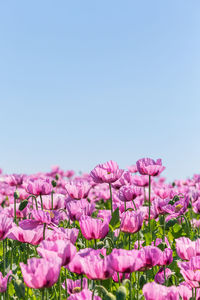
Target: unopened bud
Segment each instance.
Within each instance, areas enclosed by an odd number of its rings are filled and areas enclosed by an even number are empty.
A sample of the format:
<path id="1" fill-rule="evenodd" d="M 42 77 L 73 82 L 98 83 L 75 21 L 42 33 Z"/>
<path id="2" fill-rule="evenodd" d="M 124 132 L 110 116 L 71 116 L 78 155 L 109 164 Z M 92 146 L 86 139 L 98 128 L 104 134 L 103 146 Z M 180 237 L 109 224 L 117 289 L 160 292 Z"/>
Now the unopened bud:
<path id="1" fill-rule="evenodd" d="M 56 187 L 57 186 L 57 182 L 55 180 L 51 180 L 53 181 L 51 182 L 53 187 Z"/>
<path id="2" fill-rule="evenodd" d="M 19 199 L 20 196 L 18 191 L 16 190 L 14 193 L 14 197 L 15 199 Z"/>
<path id="3" fill-rule="evenodd" d="M 108 292 L 105 296 L 105 300 L 116 300 L 116 298 L 112 293 Z"/>
<path id="4" fill-rule="evenodd" d="M 117 291 L 116 295 L 116 299 L 119 300 L 125 300 L 127 295 L 127 292 L 125 286 L 120 286 Z"/>

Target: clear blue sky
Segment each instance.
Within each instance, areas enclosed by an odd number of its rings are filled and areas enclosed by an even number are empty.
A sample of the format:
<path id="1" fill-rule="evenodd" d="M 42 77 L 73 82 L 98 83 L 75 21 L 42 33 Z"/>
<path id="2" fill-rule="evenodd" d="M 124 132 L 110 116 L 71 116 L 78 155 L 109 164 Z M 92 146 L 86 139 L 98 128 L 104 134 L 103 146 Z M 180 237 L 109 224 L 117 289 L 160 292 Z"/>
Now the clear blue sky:
<path id="1" fill-rule="evenodd" d="M 48 0 L 38 1 L 0 1 L 0 126 L 1 130 L 0 165 L 6 173 L 48 171 L 52 165 L 59 164 L 62 168 L 89 171 L 97 164 L 112 159 L 117 161 L 122 168 L 134 163 L 141 157 L 162 158 L 167 168 L 163 174 L 170 179 L 187 177 L 200 171 L 200 20 L 199 16 L 200 1 L 176 0 L 162 1 L 158 0 L 130 1 L 105 0 L 55 1 Z"/>

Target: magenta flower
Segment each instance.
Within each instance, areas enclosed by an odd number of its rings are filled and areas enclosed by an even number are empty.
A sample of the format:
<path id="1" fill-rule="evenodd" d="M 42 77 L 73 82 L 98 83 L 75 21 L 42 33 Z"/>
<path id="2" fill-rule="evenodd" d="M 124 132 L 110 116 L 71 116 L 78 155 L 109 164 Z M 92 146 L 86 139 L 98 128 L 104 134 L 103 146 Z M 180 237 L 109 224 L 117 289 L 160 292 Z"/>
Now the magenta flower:
<path id="1" fill-rule="evenodd" d="M 8 218 L 6 215 L 2 215 L 1 213 L 0 218 L 0 240 L 4 240 L 6 238 L 9 231 L 12 227 L 14 223 L 13 223 L 12 219 Z"/>
<path id="2" fill-rule="evenodd" d="M 137 186 L 142 187 L 148 187 L 149 185 L 149 179 L 148 175 L 134 175 L 132 178 L 132 183 Z"/>
<path id="3" fill-rule="evenodd" d="M 70 220 L 75 221 L 73 220 L 78 220 L 80 219 L 82 215 L 86 215 L 90 216 L 93 212 L 95 209 L 95 204 L 93 203 L 89 203 L 86 199 L 82 199 L 78 201 L 75 200 L 67 202 L 66 207 L 67 210 L 69 214 Z"/>
<path id="4" fill-rule="evenodd" d="M 69 298 L 67 299 L 70 300 L 100 300 L 102 299 L 98 296 L 94 295 L 94 297 L 92 297 L 93 294 L 94 293 L 89 290 L 85 289 L 83 290 L 79 293 L 71 294 Z"/>
<path id="5" fill-rule="evenodd" d="M 0 293 L 4 293 L 7 289 L 8 281 L 9 276 L 12 274 L 12 270 L 11 272 L 10 270 L 4 278 L 1 272 L 0 273 Z"/>
<path id="6" fill-rule="evenodd" d="M 181 238 L 176 239 L 176 250 L 179 257 L 184 260 L 189 260 L 194 256 L 200 255 L 200 239 L 196 240 L 197 241 L 192 241 L 188 238 L 184 237 L 179 237 Z"/>
<path id="7" fill-rule="evenodd" d="M 100 220 L 102 219 L 95 219 L 91 217 L 87 216 L 82 216 L 79 222 L 81 231 L 83 235 L 87 240 L 96 239 L 101 239 L 105 237 L 108 233 L 109 229 L 109 224 L 105 221 Z"/>
<path id="8" fill-rule="evenodd" d="M 53 188 L 51 183 L 50 179 L 46 178 L 47 179 L 30 179 L 24 184 L 26 191 L 30 194 L 38 196 L 39 195 L 47 195 L 51 193 Z"/>
<path id="9" fill-rule="evenodd" d="M 177 288 L 178 287 L 172 286 L 168 287 L 161 285 L 158 284 L 154 282 L 150 282 L 146 284 L 145 284 L 143 288 L 143 293 L 146 300 L 179 300 L 179 294 Z"/>
<path id="10" fill-rule="evenodd" d="M 11 175 L 7 175 L 5 179 L 5 182 L 9 184 L 10 186 L 14 186 L 18 187 L 18 186 L 22 185 L 24 179 L 24 175 L 20 174 L 13 174 Z"/>
<path id="11" fill-rule="evenodd" d="M 181 299 L 186 300 L 190 300 L 192 297 L 192 289 L 190 285 L 186 282 L 181 282 L 177 288 L 178 291 L 181 298 Z M 197 299 L 199 299 L 199 289 L 197 289 Z"/>
<path id="12" fill-rule="evenodd" d="M 66 189 L 69 196 L 73 199 L 79 200 L 88 196 L 89 191 L 91 187 L 91 186 L 88 181 L 84 180 L 78 180 L 80 181 L 75 180 L 74 181 L 68 182 L 65 186 Z"/>
<path id="13" fill-rule="evenodd" d="M 143 258 L 139 251 L 137 250 L 136 250 L 114 249 L 113 250 L 110 255 L 107 256 L 107 259 L 110 266 L 114 271 L 122 273 L 129 273 L 142 269 L 143 265 L 144 265 Z"/>
<path id="14" fill-rule="evenodd" d="M 178 263 L 177 263 L 180 269 L 180 271 L 184 278 L 187 283 L 193 288 L 198 288 L 200 284 L 200 256 L 195 256 L 197 257 L 192 257 L 189 261 L 185 262 L 182 262 L 178 261 Z"/>
<path id="15" fill-rule="evenodd" d="M 70 241 L 74 245 L 78 237 L 79 231 L 77 228 L 72 228 L 72 229 L 60 227 L 53 227 L 53 230 L 50 230 L 47 232 L 45 240 L 51 241 L 62 240 Z"/>
<path id="16" fill-rule="evenodd" d="M 165 276 L 166 278 L 166 279 L 171 276 L 172 272 L 169 268 L 166 268 L 164 273 L 164 268 L 160 268 L 160 270 L 156 273 L 155 278 L 154 277 L 156 283 L 160 284 L 164 284 L 165 282 Z"/>
<path id="17" fill-rule="evenodd" d="M 121 221 L 120 229 L 122 232 L 133 233 L 137 232 L 141 229 L 143 222 L 144 218 L 143 217 L 143 213 L 139 211 L 127 211 L 122 214 Z"/>
<path id="18" fill-rule="evenodd" d="M 68 170 L 64 172 L 64 176 L 68 178 L 70 178 L 76 173 L 72 170 Z"/>
<path id="19" fill-rule="evenodd" d="M 58 240 L 54 241 L 42 241 L 37 249 L 38 254 L 42 257 L 48 260 L 49 258 L 53 258 L 57 256 L 61 259 L 62 263 L 61 262 L 62 266 L 63 266 L 67 265 L 73 258 L 75 255 L 77 251 L 75 246 L 69 242 L 67 242 L 64 240 Z"/>
<path id="20" fill-rule="evenodd" d="M 46 224 L 50 224 L 51 222 L 51 216 L 53 219 L 54 215 L 52 211 L 35 210 L 34 209 L 31 213 L 32 216 L 34 220 L 35 220 L 42 224 L 44 223 Z"/>
<path id="21" fill-rule="evenodd" d="M 105 162 L 107 163 L 97 165 L 91 172 L 90 175 L 95 183 L 104 183 L 104 182 L 108 183 L 112 183 L 116 181 L 122 176 L 123 172 L 123 170 L 119 169 L 119 168 L 117 163 L 111 160 L 112 161 Z"/>
<path id="22" fill-rule="evenodd" d="M 13 226 L 10 230 L 7 235 L 7 238 L 14 240 L 17 240 L 23 243 L 28 243 L 34 245 L 38 245 L 43 239 L 43 228 L 42 226 L 38 226 L 34 229 L 24 229 L 18 226 L 14 225 Z"/>
<path id="23" fill-rule="evenodd" d="M 30 258 L 32 259 L 28 259 L 27 264 L 21 263 L 20 264 L 21 269 L 23 278 L 26 285 L 30 288 L 38 289 L 51 287 L 53 285 L 57 282 L 60 273 L 61 263 L 60 265 L 60 260 L 56 259 L 52 260 L 47 260 L 43 258 Z"/>
<path id="24" fill-rule="evenodd" d="M 133 185 L 124 185 L 126 186 L 122 186 L 119 191 L 119 199 L 124 202 L 131 201 L 133 200 L 138 196 L 142 195 L 143 192 L 142 189 Z"/>
<path id="25" fill-rule="evenodd" d="M 162 252 L 160 249 L 154 246 L 146 246 L 139 250 L 143 258 L 143 265 L 142 270 L 147 269 L 149 269 L 156 265 L 161 266 L 170 264 L 173 260 L 172 253 L 173 255 L 173 251 L 171 249 L 167 248 Z"/>
<path id="26" fill-rule="evenodd" d="M 79 274 L 83 274 L 84 272 L 84 267 L 86 263 L 86 260 L 89 255 L 94 256 L 102 254 L 104 257 L 106 254 L 106 249 L 101 249 L 95 250 L 90 248 L 86 248 L 79 251 L 74 257 L 67 267 L 67 270 L 68 268 L 70 272 L 73 272 Z"/>
<path id="27" fill-rule="evenodd" d="M 107 259 L 106 258 L 102 259 L 98 254 L 96 255 L 88 255 L 86 259 L 85 260 L 85 264 L 83 265 L 83 269 L 84 273 L 89 279 L 96 280 L 104 280 L 109 278 L 112 277 L 113 273 L 114 273 L 113 269 L 111 269 Z"/>
<path id="28" fill-rule="evenodd" d="M 127 171 L 123 171 L 122 175 L 121 176 L 118 180 L 113 183 L 112 182 L 112 187 L 116 189 L 118 189 L 123 186 L 126 185 L 131 184 L 132 182 L 132 177 L 131 172 Z"/>
<path id="29" fill-rule="evenodd" d="M 53 193 L 53 208 L 54 210 L 64 208 L 65 206 L 65 200 L 66 196 L 64 195 L 55 193 L 54 195 Z M 43 208 L 49 210 L 53 209 L 52 208 L 52 202 L 51 195 L 44 195 L 42 198 L 43 204 Z"/>
<path id="30" fill-rule="evenodd" d="M 162 166 L 162 161 L 161 159 L 157 159 L 155 162 L 153 159 L 149 158 L 145 158 L 141 159 L 136 162 L 137 168 L 139 172 L 141 175 L 145 175 L 156 176 L 160 174 L 165 168 L 166 167 Z"/>
<path id="31" fill-rule="evenodd" d="M 74 281 L 70 279 L 67 279 L 67 290 L 68 294 L 74 294 L 77 287 L 81 288 L 81 279 L 76 280 Z M 82 283 L 82 288 L 84 289 L 88 289 L 88 283 L 87 278 L 83 278 Z M 65 290 L 66 286 L 65 288 L 65 283 L 63 283 L 62 286 Z"/>

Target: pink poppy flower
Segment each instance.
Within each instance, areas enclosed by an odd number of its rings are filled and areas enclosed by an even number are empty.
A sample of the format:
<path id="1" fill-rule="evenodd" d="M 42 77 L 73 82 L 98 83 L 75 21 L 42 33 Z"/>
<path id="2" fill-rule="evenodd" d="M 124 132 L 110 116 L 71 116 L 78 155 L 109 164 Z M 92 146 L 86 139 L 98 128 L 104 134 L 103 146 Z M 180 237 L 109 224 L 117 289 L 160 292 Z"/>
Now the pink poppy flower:
<path id="1" fill-rule="evenodd" d="M 74 281 L 70 279 L 67 279 L 67 290 L 68 294 L 74 294 L 75 292 L 75 288 L 77 288 L 77 287 L 81 288 L 81 279 L 76 280 Z M 84 277 L 82 280 L 82 288 L 84 289 L 88 289 L 88 282 L 87 278 Z M 66 287 L 65 286 L 65 281 L 62 285 L 62 286 L 65 290 Z"/>
<path id="2" fill-rule="evenodd" d="M 84 180 L 82 180 L 76 181 L 78 180 L 74 180 L 70 182 L 69 182 L 65 185 L 65 189 L 66 189 L 69 196 L 73 199 L 79 200 L 88 196 L 89 191 L 91 187 L 91 186 L 88 181 Z"/>
<path id="3" fill-rule="evenodd" d="M 53 215 L 54 217 L 53 212 L 49 211 L 37 210 L 32 210 L 31 214 L 34 220 L 35 220 L 42 224 L 44 223 L 49 224 L 51 223 L 51 215 L 53 218 Z"/>
<path id="4" fill-rule="evenodd" d="M 34 245 L 38 245 L 43 239 L 43 226 L 38 226 L 34 229 L 24 229 L 18 226 L 14 225 L 13 226 L 10 230 L 7 235 L 7 238 L 14 240 L 17 240 L 23 243 L 28 243 Z"/>
<path id="5" fill-rule="evenodd" d="M 186 300 L 190 300 L 192 297 L 192 289 L 188 283 L 186 282 L 181 282 L 177 288 L 178 291 L 181 298 L 181 299 Z M 197 299 L 199 299 L 199 289 L 197 289 Z"/>
<path id="6" fill-rule="evenodd" d="M 131 184 L 132 182 L 132 176 L 130 172 L 128 171 L 124 171 L 119 179 L 113 183 L 112 182 L 112 186 L 114 189 L 118 189 L 125 185 Z"/>
<path id="7" fill-rule="evenodd" d="M 136 162 L 137 168 L 139 172 L 141 175 L 145 175 L 156 176 L 160 174 L 165 168 L 166 167 L 162 166 L 162 161 L 161 159 L 157 159 L 155 162 L 153 159 L 149 158 L 145 158 L 141 159 Z"/>
<path id="8" fill-rule="evenodd" d="M 51 287 L 53 285 L 57 282 L 60 272 L 61 267 L 60 260 L 56 259 L 52 260 L 47 260 L 43 258 L 30 258 L 32 259 L 28 259 L 27 264 L 21 263 L 20 264 L 21 269 L 23 278 L 26 285 L 30 288 L 38 289 Z"/>
<path id="9" fill-rule="evenodd" d="M 112 183 L 116 181 L 122 176 L 123 172 L 123 170 L 119 169 L 119 168 L 117 163 L 111 160 L 112 161 L 105 162 L 107 163 L 97 165 L 91 172 L 90 175 L 95 183 L 104 183 L 104 182 L 108 183 Z"/>
<path id="10" fill-rule="evenodd" d="M 144 264 L 143 259 L 143 258 L 138 250 L 133 250 L 117 249 L 113 249 L 113 250 L 110 255 L 107 256 L 107 259 L 110 266 L 114 271 L 122 273 L 130 273 L 138 270 L 142 268 Z"/>
<path id="11" fill-rule="evenodd" d="M 6 238 L 9 231 L 12 227 L 14 224 L 12 219 L 7 217 L 6 215 L 2 215 L 1 213 L 0 218 L 0 240 L 4 240 Z"/>
<path id="12" fill-rule="evenodd" d="M 53 208 L 55 210 L 63 208 L 65 208 L 65 200 L 66 196 L 61 194 L 53 194 Z M 43 204 L 43 208 L 49 210 L 51 210 L 52 208 L 52 202 L 51 195 L 44 195 L 42 198 Z"/>
<path id="13" fill-rule="evenodd" d="M 9 184 L 10 186 L 14 186 L 17 187 L 21 185 L 22 185 L 24 178 L 25 175 L 21 174 L 13 174 L 11 175 L 7 175 L 5 179 L 5 182 Z"/>
<path id="14" fill-rule="evenodd" d="M 146 300 L 179 300 L 179 294 L 177 288 L 178 287 L 173 286 L 167 287 L 163 285 L 160 285 L 154 282 L 150 282 L 146 284 L 145 284 L 143 288 L 143 293 Z"/>
<path id="15" fill-rule="evenodd" d="M 86 258 L 85 260 L 85 264 L 83 265 L 83 269 L 84 273 L 89 279 L 96 280 L 104 280 L 109 278 L 113 276 L 114 271 L 111 269 L 107 259 L 105 258 L 102 259 L 97 253 L 97 255 L 93 255 L 89 254 Z"/>
<path id="16" fill-rule="evenodd" d="M 165 273 L 164 270 L 164 268 L 160 268 L 160 269 L 156 274 L 154 279 L 156 283 L 160 284 L 164 284 L 165 282 L 165 278 L 166 276 L 166 280 L 172 273 L 172 271 L 168 268 L 165 269 Z"/>
<path id="17" fill-rule="evenodd" d="M 47 179 L 30 179 L 24 184 L 26 191 L 30 194 L 37 195 L 35 196 L 42 195 L 47 195 L 51 193 L 53 188 L 51 183 L 50 179 L 46 178 Z"/>
<path id="18" fill-rule="evenodd" d="M 102 254 L 104 257 L 106 254 L 106 249 L 99 249 L 97 250 L 89 248 L 88 248 L 80 250 L 78 253 L 77 253 L 69 264 L 68 263 L 67 270 L 68 268 L 70 272 L 73 272 L 79 274 L 79 275 L 84 273 L 84 266 L 86 262 L 86 259 L 89 255 L 94 256 Z"/>
<path id="19" fill-rule="evenodd" d="M 89 203 L 86 199 L 82 199 L 78 201 L 74 200 L 67 202 L 66 207 L 67 210 L 69 214 L 70 220 L 74 221 L 75 220 L 80 220 L 80 219 L 82 215 L 86 215 L 90 216 L 93 212 L 95 209 L 95 204 L 93 203 Z"/>
<path id="20" fill-rule="evenodd" d="M 0 293 L 4 293 L 7 289 L 8 281 L 9 276 L 12 274 L 12 270 L 11 272 L 10 270 L 4 278 L 1 272 L 0 273 Z"/>
<path id="21" fill-rule="evenodd" d="M 112 276 L 113 281 L 115 282 L 119 282 L 119 278 L 121 283 L 125 274 L 125 279 L 129 279 L 130 278 L 130 274 L 128 273 L 124 273 L 114 272 Z M 118 275 L 119 273 L 119 277 L 118 279 Z"/>
<path id="22" fill-rule="evenodd" d="M 143 192 L 142 189 L 133 185 L 124 185 L 126 186 L 122 186 L 119 191 L 119 199 L 124 202 L 131 201 L 133 200 L 138 196 L 142 195 Z"/>
<path id="23" fill-rule="evenodd" d="M 102 219 L 95 219 L 91 217 L 87 216 L 82 216 L 79 222 L 80 226 L 81 232 L 85 238 L 89 240 L 94 239 L 101 239 L 105 237 L 108 233 L 109 229 L 109 224 L 105 221 L 100 220 Z"/>
<path id="24" fill-rule="evenodd" d="M 148 187 L 149 185 L 149 179 L 148 175 L 134 175 L 132 178 L 132 183 L 137 186 L 142 187 Z"/>
<path id="25" fill-rule="evenodd" d="M 72 229 L 60 227 L 53 227 L 53 230 L 50 230 L 47 232 L 45 240 L 49 241 L 64 240 L 69 241 L 73 244 L 75 244 L 78 237 L 79 231 L 77 228 L 72 228 Z"/>
<path id="26" fill-rule="evenodd" d="M 94 295 L 94 297 L 92 297 L 93 294 L 94 293 L 89 290 L 85 289 L 83 290 L 79 293 L 71 294 L 69 298 L 67 299 L 70 300 L 93 300 L 91 299 L 96 300 L 100 300 L 102 299 L 98 296 Z"/>
<path id="27" fill-rule="evenodd" d="M 188 238 L 184 237 L 179 237 L 181 238 L 176 239 L 176 250 L 179 257 L 184 260 L 189 260 L 194 256 L 200 255 L 200 239 L 196 240 L 197 241 L 192 241 Z"/>
<path id="28" fill-rule="evenodd" d="M 68 170 L 64 172 L 64 176 L 68 178 L 70 178 L 74 176 L 75 172 L 72 170 Z"/>
<path id="29" fill-rule="evenodd" d="M 53 258 L 56 256 L 57 256 L 61 259 L 62 263 L 61 262 L 62 266 L 63 266 L 67 265 L 73 258 L 75 255 L 77 251 L 75 246 L 69 242 L 68 243 L 64 240 L 57 240 L 55 241 L 42 241 L 37 249 L 38 254 L 42 257 L 48 260 L 49 258 Z"/>
<path id="30" fill-rule="evenodd" d="M 172 253 L 173 255 L 173 251 L 171 249 L 167 248 L 163 251 L 162 252 L 159 248 L 152 246 L 146 246 L 139 250 L 143 258 L 143 265 L 142 270 L 151 268 L 156 265 L 161 266 L 170 264 L 173 260 Z"/>
<path id="31" fill-rule="evenodd" d="M 122 232 L 133 233 L 138 232 L 142 227 L 143 222 L 144 218 L 143 217 L 143 213 L 140 211 L 127 211 L 122 214 L 121 221 L 120 229 Z"/>
<path id="32" fill-rule="evenodd" d="M 194 256 L 196 257 L 192 257 L 189 261 L 185 262 L 182 262 L 178 261 L 177 263 L 180 269 L 180 271 L 184 278 L 187 283 L 193 288 L 198 288 L 200 283 L 200 256 Z"/>

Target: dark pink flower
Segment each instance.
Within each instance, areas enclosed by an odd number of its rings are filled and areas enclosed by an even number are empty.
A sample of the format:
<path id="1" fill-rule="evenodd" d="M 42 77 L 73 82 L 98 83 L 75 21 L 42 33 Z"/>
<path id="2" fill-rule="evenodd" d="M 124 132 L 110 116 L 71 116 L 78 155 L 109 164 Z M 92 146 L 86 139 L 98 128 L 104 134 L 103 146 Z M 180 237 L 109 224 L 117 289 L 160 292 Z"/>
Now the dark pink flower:
<path id="1" fill-rule="evenodd" d="M 60 273 L 61 263 L 60 265 L 60 260 L 56 259 L 51 260 L 47 260 L 43 258 L 30 258 L 32 259 L 28 259 L 27 264 L 21 263 L 20 264 L 21 269 L 23 278 L 26 285 L 31 288 L 38 289 L 51 287 L 53 285 L 57 282 Z"/>
<path id="2" fill-rule="evenodd" d="M 9 276 L 12 274 L 12 270 L 11 272 L 10 270 L 4 278 L 1 272 L 0 273 L 0 293 L 4 293 L 7 289 L 8 281 Z"/>
<path id="3" fill-rule="evenodd" d="M 165 168 L 166 167 L 162 166 L 162 161 L 161 159 L 157 159 L 155 162 L 153 159 L 149 158 L 145 158 L 141 159 L 136 162 L 137 168 L 139 172 L 141 175 L 145 175 L 156 176 L 160 174 Z"/>
<path id="4" fill-rule="evenodd" d="M 120 229 L 122 232 L 133 233 L 138 232 L 141 228 L 143 223 L 144 217 L 143 218 L 143 213 L 139 211 L 127 211 L 122 214 L 121 221 Z"/>
<path id="5" fill-rule="evenodd" d="M 70 279 L 67 279 L 67 292 L 70 294 L 74 294 L 76 289 L 74 288 L 81 288 L 81 279 L 76 280 L 74 281 Z M 87 278 L 83 278 L 82 281 L 82 288 L 84 289 L 88 289 L 88 283 Z M 65 290 L 65 283 L 62 284 L 62 285 Z"/>
<path id="6" fill-rule="evenodd" d="M 112 161 L 105 162 L 107 163 L 97 165 L 91 172 L 90 175 L 95 183 L 104 183 L 104 182 L 108 183 L 112 183 L 116 181 L 122 176 L 123 172 L 123 170 L 119 169 L 119 168 L 117 163 L 111 160 Z"/>
<path id="7" fill-rule="evenodd" d="M 24 229 L 18 226 L 13 225 L 13 226 L 10 230 L 7 236 L 7 238 L 20 241 L 20 242 L 25 243 L 29 243 L 33 245 L 38 245 L 43 239 L 43 226 L 38 226 L 34 229 Z"/>
<path id="8" fill-rule="evenodd" d="M 53 188 L 51 183 L 50 179 L 46 178 L 47 179 L 30 179 L 24 184 L 26 191 L 30 194 L 37 195 L 35 196 L 42 195 L 47 195 L 51 193 Z"/>
<path id="9" fill-rule="evenodd" d="M 69 196 L 73 199 L 79 200 L 88 196 L 89 191 L 91 187 L 91 186 L 88 181 L 84 180 L 82 180 L 76 181 L 78 180 L 74 180 L 70 182 L 69 182 L 65 185 L 65 189 L 66 189 Z"/>
<path id="10" fill-rule="evenodd" d="M 4 240 L 6 238 L 9 231 L 12 228 L 13 224 L 14 224 L 12 219 L 7 217 L 6 215 L 2 215 L 1 213 L 0 218 L 0 240 Z"/>
<path id="11" fill-rule="evenodd" d="M 77 251 L 76 252 L 76 247 L 71 243 L 70 242 L 66 242 L 66 240 L 58 240 L 54 241 L 42 241 L 37 249 L 38 254 L 42 257 L 48 260 L 49 258 L 53 258 L 57 256 L 61 259 L 62 263 L 61 262 L 62 266 L 63 266 L 67 265 L 73 258 L 75 255 Z"/>
<path id="12" fill-rule="evenodd" d="M 86 259 L 89 255 L 94 256 L 102 254 L 104 257 L 106 254 L 106 249 L 101 249 L 95 250 L 90 248 L 86 248 L 79 251 L 74 257 L 67 267 L 67 270 L 68 268 L 70 272 L 73 272 L 79 274 L 83 274 L 84 272 L 84 267 L 86 263 Z"/>
<path id="13" fill-rule="evenodd" d="M 10 186 L 14 186 L 18 187 L 18 186 L 22 185 L 23 181 L 25 175 L 21 174 L 13 174 L 11 175 L 7 175 L 5 179 L 5 182 L 9 184 Z"/>
<path id="14" fill-rule="evenodd" d="M 119 191 L 119 199 L 124 202 L 131 201 L 135 199 L 137 197 L 141 195 L 142 195 L 143 192 L 142 189 L 133 185 L 124 185 L 126 186 L 122 186 Z"/>
<path id="15" fill-rule="evenodd" d="M 78 201 L 74 200 L 67 202 L 66 207 L 67 210 L 69 214 L 69 216 L 72 221 L 80 219 L 82 215 L 86 215 L 90 216 L 93 212 L 95 209 L 95 204 L 93 203 L 89 203 L 86 199 L 82 199 Z"/>
<path id="16" fill-rule="evenodd" d="M 147 187 L 149 184 L 149 179 L 148 175 L 134 175 L 132 178 L 132 183 L 137 186 L 142 187 Z"/>
<path id="17" fill-rule="evenodd" d="M 181 237 L 177 239 L 176 240 L 176 250 L 179 257 L 184 260 L 189 260 L 194 256 L 200 255 L 200 239 L 199 239 L 195 241 L 191 241 L 189 238 L 185 237 Z"/>
<path id="18" fill-rule="evenodd" d="M 154 277 L 156 283 L 160 284 L 164 284 L 165 282 L 165 278 L 166 276 L 166 280 L 172 273 L 172 272 L 169 268 L 165 268 L 165 270 L 164 272 L 164 268 L 160 268 L 160 270 L 156 273 L 155 278 Z"/>
<path id="19" fill-rule="evenodd" d="M 113 276 L 114 271 L 111 269 L 107 259 L 106 258 L 102 258 L 98 255 L 88 255 L 86 259 L 85 258 L 85 263 L 83 266 L 83 271 L 86 276 L 90 279 L 95 280 L 104 280 L 109 278 Z"/>
<path id="20" fill-rule="evenodd" d="M 192 257 L 189 261 L 185 262 L 178 261 L 177 263 L 180 269 L 180 271 L 184 278 L 187 283 L 193 288 L 198 288 L 200 283 L 200 256 L 194 256 L 196 257 Z"/>
<path id="21" fill-rule="evenodd" d="M 143 288 L 143 293 L 146 300 L 179 300 L 179 294 L 176 286 L 173 286 L 167 287 L 163 285 L 160 285 L 154 282 L 150 282 L 146 284 L 145 284 Z"/>
<path id="22" fill-rule="evenodd" d="M 113 249 L 113 250 L 110 255 L 107 256 L 108 262 L 110 266 L 114 271 L 124 273 L 130 273 L 138 270 L 142 268 L 144 264 L 143 262 L 143 258 L 138 250 L 133 250 L 117 249 Z"/>
<path id="23" fill-rule="evenodd" d="M 108 225 L 107 221 L 103 221 L 100 219 L 95 219 L 91 217 L 87 216 L 82 216 L 79 222 L 81 231 L 84 237 L 89 240 L 94 239 L 99 239 L 104 238 L 107 234 L 109 230 L 109 223 Z"/>
<path id="24" fill-rule="evenodd" d="M 93 297 L 93 292 L 89 291 L 91 290 L 84 289 L 79 293 L 71 294 L 69 298 L 67 299 L 70 300 L 101 300 L 101 298 L 100 297 L 95 295 Z"/>

